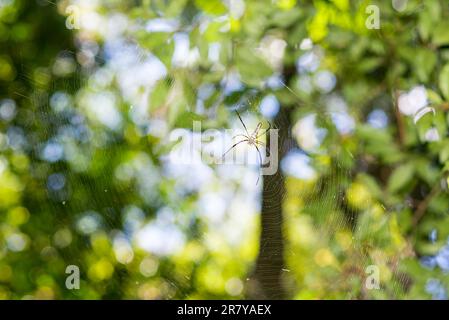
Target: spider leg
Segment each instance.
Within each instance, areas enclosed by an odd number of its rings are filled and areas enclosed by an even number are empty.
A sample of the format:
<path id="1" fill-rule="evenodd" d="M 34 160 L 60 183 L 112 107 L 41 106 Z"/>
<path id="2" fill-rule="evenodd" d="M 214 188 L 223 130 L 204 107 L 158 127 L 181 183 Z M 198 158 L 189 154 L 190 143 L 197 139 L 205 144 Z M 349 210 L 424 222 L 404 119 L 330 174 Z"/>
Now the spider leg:
<path id="1" fill-rule="evenodd" d="M 245 130 L 248 136 L 249 136 L 248 130 L 247 130 L 246 126 L 240 116 L 237 110 L 236 111 L 237 115 Z"/>
<path id="2" fill-rule="evenodd" d="M 270 153 L 268 149 L 266 148 L 266 144 L 262 142 L 257 140 L 256 143 L 257 144 L 265 148 L 265 151 L 268 152 L 268 157 L 270 154 Z"/>
<path id="3" fill-rule="evenodd" d="M 266 130 L 262 133 L 256 137 L 256 139 L 263 135 L 265 135 L 272 127 L 271 123 L 269 122 L 268 121 L 269 126 L 267 130 Z"/>
<path id="4" fill-rule="evenodd" d="M 262 126 L 262 122 L 259 122 L 256 127 L 252 134 L 252 136 L 257 138 L 259 131 L 260 130 Z"/>
<path id="5" fill-rule="evenodd" d="M 230 151 L 235 147 L 241 143 L 249 140 L 246 139 L 241 141 L 240 141 L 236 143 L 225 152 L 222 156 L 222 160 L 224 160 L 226 154 Z"/>
<path id="6" fill-rule="evenodd" d="M 233 139 L 240 136 L 245 138 L 246 139 L 250 138 L 246 135 L 242 134 L 238 134 L 232 137 L 232 139 Z"/>
<path id="7" fill-rule="evenodd" d="M 259 148 L 258 149 L 257 145 L 254 145 L 257 150 L 259 157 L 259 164 L 261 167 L 262 163 L 262 158 Z"/>
<path id="8" fill-rule="evenodd" d="M 259 169 L 261 165 L 262 167 L 262 157 L 259 149 L 255 143 L 254 145 L 257 150 L 259 157 Z M 260 171 L 257 179 L 256 184 L 256 185 L 258 184 L 260 177 Z"/>

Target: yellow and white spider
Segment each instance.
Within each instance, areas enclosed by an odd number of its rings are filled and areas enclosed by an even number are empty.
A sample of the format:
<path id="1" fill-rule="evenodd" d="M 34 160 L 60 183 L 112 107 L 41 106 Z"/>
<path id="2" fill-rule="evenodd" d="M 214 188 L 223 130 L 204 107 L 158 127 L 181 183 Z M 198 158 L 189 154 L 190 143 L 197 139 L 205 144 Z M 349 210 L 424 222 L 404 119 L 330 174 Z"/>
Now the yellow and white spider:
<path id="1" fill-rule="evenodd" d="M 246 134 L 238 134 L 232 137 L 233 140 L 237 137 L 241 137 L 244 139 L 231 146 L 222 156 L 223 161 L 226 155 L 226 154 L 238 145 L 246 141 L 249 146 L 254 146 L 258 152 L 259 160 L 259 166 L 263 165 L 262 164 L 262 157 L 258 146 L 262 146 L 265 148 L 266 145 L 262 142 L 257 139 L 262 136 L 268 132 L 271 128 L 271 123 L 269 123 L 269 128 L 262 133 L 258 134 L 262 127 L 262 122 L 258 123 L 255 129 L 250 135 L 245 124 L 239 114 L 236 110 L 236 113 L 245 130 Z M 258 178 L 256 184 L 259 182 L 259 176 Z"/>

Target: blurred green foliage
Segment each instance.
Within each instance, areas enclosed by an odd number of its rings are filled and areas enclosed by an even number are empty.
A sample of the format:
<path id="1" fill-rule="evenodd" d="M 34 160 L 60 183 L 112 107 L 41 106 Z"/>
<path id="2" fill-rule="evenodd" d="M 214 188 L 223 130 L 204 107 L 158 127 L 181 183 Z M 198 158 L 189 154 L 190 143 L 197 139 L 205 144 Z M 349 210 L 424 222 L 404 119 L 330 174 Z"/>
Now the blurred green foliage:
<path id="1" fill-rule="evenodd" d="M 444 250 L 449 234 L 447 176 L 449 156 L 448 124 L 449 72 L 448 2 L 442 0 L 408 1 L 404 10 L 394 10 L 391 1 L 307 0 L 252 0 L 223 2 L 219 0 L 61 1 L 0 0 L 0 299 L 80 299 L 133 298 L 146 299 L 243 298 L 259 246 L 258 215 L 229 218 L 221 227 L 207 222 L 198 203 L 206 192 L 216 191 L 226 184 L 237 194 L 241 181 L 215 181 L 204 188 L 181 189 L 177 179 L 166 174 L 165 157 L 173 147 L 166 137 L 175 128 L 191 128 L 192 120 L 201 120 L 204 129 L 229 127 L 234 119 L 232 107 L 243 103 L 243 110 L 261 119 L 260 100 L 269 95 L 275 96 L 283 109 L 292 111 L 293 137 L 301 148 L 307 151 L 317 176 L 309 181 L 288 176 L 283 207 L 286 250 L 285 287 L 289 298 L 302 299 L 442 298 L 449 287 L 449 258 Z M 184 239 L 182 249 L 168 255 L 150 252 L 128 237 L 131 231 L 155 220 L 167 207 L 175 213 L 170 219 Z M 120 65 L 131 47 L 143 56 L 149 52 L 165 66 L 164 76 L 155 79 L 152 73 L 160 64 L 145 66 Z M 309 115 L 315 116 L 315 126 L 327 132 L 316 148 L 310 148 L 295 132 Z M 354 121 L 350 131 L 338 129 L 338 111 L 329 108 L 336 99 L 345 103 L 344 113 Z M 80 290 L 67 290 L 65 268 L 76 264 L 81 270 Z M 399 107 L 418 104 L 424 87 L 427 107 L 434 108 L 418 119 Z M 373 4 L 380 8 L 380 30 L 366 29 L 366 6 Z M 366 266 L 379 266 L 381 290 L 366 290 Z M 66 29 L 67 6 L 79 5 L 81 29 Z M 235 244 L 225 236 L 237 225 L 244 225 L 244 235 Z M 175 60 L 178 36 L 188 37 L 187 49 Z M 236 75 L 242 85 L 230 93 L 226 91 L 226 79 Z M 337 83 L 329 89 L 319 83 L 320 75 Z M 198 100 L 204 87 L 209 92 L 198 107 Z M 271 77 L 278 77 L 283 85 L 269 85 Z M 436 295 L 428 281 L 441 284 Z M 97 108 L 105 103 L 113 106 L 102 113 Z M 375 110 L 383 123 L 373 125 Z M 240 204 L 236 212 L 253 209 Z M 145 105 L 137 111 L 136 101 Z"/>

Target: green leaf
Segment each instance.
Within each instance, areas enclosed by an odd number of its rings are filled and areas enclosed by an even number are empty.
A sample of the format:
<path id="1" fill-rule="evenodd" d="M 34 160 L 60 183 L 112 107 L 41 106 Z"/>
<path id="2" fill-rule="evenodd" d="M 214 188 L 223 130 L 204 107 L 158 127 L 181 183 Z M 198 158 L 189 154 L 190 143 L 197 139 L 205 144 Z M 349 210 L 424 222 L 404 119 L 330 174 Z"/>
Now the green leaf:
<path id="1" fill-rule="evenodd" d="M 419 33 L 422 39 L 426 41 L 428 40 L 431 34 L 433 23 L 431 16 L 429 12 L 424 11 L 420 14 L 419 18 L 418 27 Z"/>
<path id="2" fill-rule="evenodd" d="M 236 62 L 237 68 L 244 82 L 250 85 L 259 85 L 261 81 L 272 74 L 272 70 L 265 61 L 252 50 L 246 47 L 240 47 L 236 49 Z"/>
<path id="3" fill-rule="evenodd" d="M 414 167 L 412 163 L 407 163 L 396 168 L 393 172 L 389 178 L 388 183 L 388 190 L 393 193 L 396 192 L 400 190 L 404 187 L 413 179 L 414 171 Z"/>
<path id="4" fill-rule="evenodd" d="M 206 119 L 206 117 L 202 115 L 200 115 L 190 111 L 186 111 L 178 115 L 175 125 L 177 127 L 193 129 L 193 123 L 194 121 L 198 121 L 200 122 Z"/>
<path id="5" fill-rule="evenodd" d="M 227 9 L 223 2 L 219 0 L 195 0 L 195 3 L 197 7 L 207 13 L 215 15 L 220 15 L 226 13 Z"/>
<path id="6" fill-rule="evenodd" d="M 270 21 L 273 25 L 285 28 L 293 24 L 293 23 L 297 23 L 298 20 L 301 16 L 301 11 L 298 9 L 290 9 L 292 10 L 284 11 L 276 11 L 271 18 Z"/>
<path id="7" fill-rule="evenodd" d="M 437 61 L 437 56 L 433 51 L 426 49 L 422 49 L 417 52 L 415 60 L 416 70 L 416 71 L 418 78 L 421 82 L 427 82 L 431 73 L 433 70 Z"/>
<path id="8" fill-rule="evenodd" d="M 426 182 L 430 185 L 432 185 L 436 183 L 438 183 L 439 175 L 439 169 L 432 165 L 430 161 L 424 157 L 415 162 L 416 174 L 417 176 Z"/>
<path id="9" fill-rule="evenodd" d="M 432 41 L 434 45 L 441 46 L 448 45 L 449 43 L 449 31 L 448 33 L 449 27 L 449 21 L 442 21 L 436 25 L 433 32 L 433 36 Z"/>
<path id="10" fill-rule="evenodd" d="M 168 78 L 164 78 L 166 79 L 159 80 L 155 87 L 153 89 L 151 93 L 149 101 L 150 105 L 150 109 L 151 111 L 156 109 L 162 105 L 166 100 L 166 98 L 169 92 L 172 87 L 173 83 L 172 79 Z"/>
<path id="11" fill-rule="evenodd" d="M 439 80 L 439 87 L 442 93 L 446 100 L 449 100 L 449 64 L 446 64 L 440 73 Z"/>
<path id="12" fill-rule="evenodd" d="M 172 34 L 164 32 L 150 32 L 152 33 L 144 32 L 139 32 L 137 35 L 140 44 L 145 48 L 149 49 L 165 66 L 170 67 L 172 58 L 174 51 L 174 42 L 172 39 Z"/>
<path id="13" fill-rule="evenodd" d="M 436 92 L 430 89 L 427 89 L 427 95 L 429 100 L 431 104 L 439 104 L 443 103 L 443 101 L 440 95 Z"/>
<path id="14" fill-rule="evenodd" d="M 172 149 L 182 141 L 182 139 L 177 139 L 179 140 L 171 141 L 167 142 L 163 144 L 159 144 L 157 149 L 155 150 L 155 154 L 159 156 L 165 155 L 172 151 Z"/>
<path id="15" fill-rule="evenodd" d="M 440 20 L 441 16 L 441 6 L 439 1 L 425 1 L 425 10 L 421 11 L 419 15 L 418 28 L 420 35 L 423 40 L 427 41 L 430 37 L 433 28 L 436 22 Z"/>
<path id="16" fill-rule="evenodd" d="M 444 163 L 449 160 L 449 141 L 446 140 L 442 143 L 443 145 L 439 153 L 439 161 L 442 163 Z"/>
<path id="17" fill-rule="evenodd" d="M 379 158 L 382 162 L 389 163 L 395 163 L 401 161 L 404 157 L 392 138 L 391 134 L 386 131 L 373 128 L 367 125 L 360 125 L 356 131 L 358 136 L 364 143 L 365 152 L 369 154 Z"/>
<path id="18" fill-rule="evenodd" d="M 366 58 L 361 60 L 357 67 L 360 71 L 361 72 L 370 72 L 382 65 L 384 59 L 380 57 L 376 57 L 372 58 Z"/>

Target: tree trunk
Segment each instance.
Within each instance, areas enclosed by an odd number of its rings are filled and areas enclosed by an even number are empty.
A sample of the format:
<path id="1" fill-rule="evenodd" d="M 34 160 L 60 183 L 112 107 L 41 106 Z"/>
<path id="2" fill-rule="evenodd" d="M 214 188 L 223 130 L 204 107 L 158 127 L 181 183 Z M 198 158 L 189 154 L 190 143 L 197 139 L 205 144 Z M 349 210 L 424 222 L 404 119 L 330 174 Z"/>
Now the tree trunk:
<path id="1" fill-rule="evenodd" d="M 266 175 L 262 177 L 263 185 L 261 219 L 261 230 L 259 246 L 259 252 L 255 268 L 248 287 L 248 297 L 252 299 L 281 299 L 286 298 L 286 294 L 282 284 L 282 275 L 284 267 L 284 252 L 283 221 L 282 204 L 285 193 L 285 178 L 281 171 L 280 162 L 290 147 L 289 131 L 291 127 L 289 109 L 282 108 L 274 120 L 274 125 L 279 131 L 278 156 L 278 171 L 273 175 Z M 270 150 L 270 141 L 269 134 L 267 134 L 267 149 Z"/>

